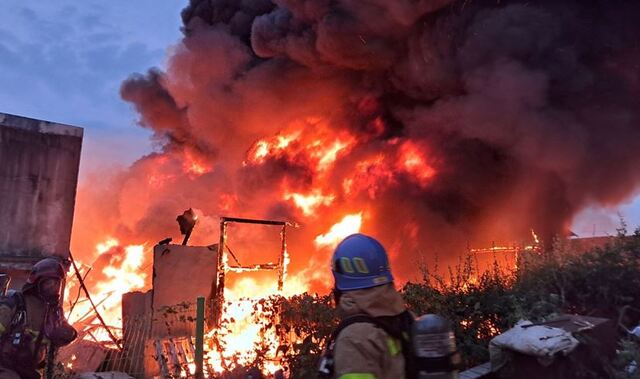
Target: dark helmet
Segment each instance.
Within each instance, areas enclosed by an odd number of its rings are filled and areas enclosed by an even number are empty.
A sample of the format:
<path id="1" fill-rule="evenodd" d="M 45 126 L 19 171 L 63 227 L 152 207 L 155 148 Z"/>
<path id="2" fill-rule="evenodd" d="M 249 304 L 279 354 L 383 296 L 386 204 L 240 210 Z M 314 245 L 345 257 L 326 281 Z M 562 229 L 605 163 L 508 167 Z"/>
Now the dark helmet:
<path id="1" fill-rule="evenodd" d="M 38 261 L 32 268 L 26 282 L 23 287 L 23 292 L 27 292 L 37 290 L 38 284 L 42 279 L 51 278 L 63 280 L 65 276 L 65 267 L 62 258 L 51 256 Z"/>
<path id="2" fill-rule="evenodd" d="M 47 257 L 37 262 L 33 267 L 31 271 L 27 280 L 27 284 L 35 285 L 39 281 L 44 278 L 53 278 L 61 280 L 65 277 L 65 270 L 62 263 L 61 259 L 56 257 Z"/>

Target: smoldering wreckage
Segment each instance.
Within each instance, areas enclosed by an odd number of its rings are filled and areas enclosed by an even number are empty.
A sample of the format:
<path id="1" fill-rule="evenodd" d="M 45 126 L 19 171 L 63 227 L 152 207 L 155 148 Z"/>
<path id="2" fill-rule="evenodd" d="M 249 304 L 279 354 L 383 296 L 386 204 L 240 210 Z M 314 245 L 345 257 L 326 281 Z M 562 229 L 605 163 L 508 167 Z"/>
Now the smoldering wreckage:
<path id="1" fill-rule="evenodd" d="M 140 125 L 152 131 L 159 148 L 121 172 L 97 175 L 76 188 L 83 131 L 79 128 L 0 113 L 0 268 L 11 277 L 10 288 L 21 288 L 32 265 L 44 256 L 55 255 L 72 260 L 63 296 L 65 316 L 80 334 L 74 343 L 59 349 L 55 360 L 69 373 L 111 372 L 97 377 L 174 377 L 200 374 L 215 376 L 230 368 L 230 361 L 248 365 L 256 337 L 275 358 L 279 344 L 275 335 L 262 335 L 253 309 L 267 296 L 329 291 L 327 260 L 339 239 L 362 230 L 379 237 L 388 246 L 395 275 L 400 283 L 415 277 L 418 262 L 452 264 L 473 245 L 476 251 L 508 254 L 546 249 L 554 236 L 565 234 L 576 213 L 592 205 L 614 205 L 632 196 L 640 181 L 640 95 L 639 3 L 631 1 L 497 1 L 191 0 L 182 13 L 184 37 L 172 48 L 166 70 L 133 75 L 122 84 L 120 96 L 138 111 Z M 550 325 L 522 324 L 495 339 L 493 351 L 514 350 L 526 355 L 576 349 L 572 333 L 594 333 L 607 340 L 609 320 L 575 316 L 550 321 L 563 344 L 520 346 L 526 332 L 543 342 Z M 198 207 L 179 218 L 184 244 L 152 243 L 175 230 L 175 216 L 187 206 Z M 277 360 L 263 362 L 263 374 L 285 375 Z M 486 376 L 491 364 L 460 374 L 464 377 Z"/>

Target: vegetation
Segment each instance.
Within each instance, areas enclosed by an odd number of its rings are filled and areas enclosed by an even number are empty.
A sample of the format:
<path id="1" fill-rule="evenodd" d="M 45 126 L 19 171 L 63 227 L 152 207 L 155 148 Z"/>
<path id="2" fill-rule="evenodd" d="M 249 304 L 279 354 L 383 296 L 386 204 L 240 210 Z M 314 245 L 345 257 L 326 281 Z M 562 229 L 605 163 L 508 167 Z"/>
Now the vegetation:
<path id="1" fill-rule="evenodd" d="M 565 313 L 571 313 L 608 318 L 629 328 L 639 324 L 640 315 L 640 229 L 628 237 L 623 227 L 619 234 L 606 245 L 583 251 L 567 241 L 558 240 L 548 252 L 531 251 L 520 253 L 517 268 L 504 269 L 495 263 L 492 270 L 480 273 L 474 263 L 474 257 L 469 255 L 444 278 L 425 269 L 419 282 L 406 284 L 401 290 L 407 305 L 416 315 L 437 313 L 451 320 L 465 367 L 470 367 L 489 359 L 488 344 L 493 336 L 510 328 L 520 319 L 539 321 Z M 260 300 L 253 311 L 261 315 L 259 323 L 264 333 L 275 329 L 282 343 L 277 353 L 294 378 L 315 378 L 319 358 L 326 341 L 337 324 L 332 296 L 303 294 L 290 298 L 276 297 Z M 619 328 L 619 351 L 614 360 L 606 363 L 607 376 L 621 379 L 640 378 L 640 345 L 638 339 Z M 261 367 L 269 359 L 266 346 L 255 346 L 257 357 L 250 367 Z M 248 368 L 233 364 L 224 378 L 245 378 Z M 584 377 L 599 377 L 592 372 L 584 370 Z"/>
<path id="2" fill-rule="evenodd" d="M 618 323 L 623 308 L 640 308 L 640 230 L 629 236 L 621 229 L 620 234 L 605 246 L 586 251 L 574 251 L 567 241 L 558 241 L 549 252 L 532 252 L 521 254 L 516 270 L 503 270 L 496 263 L 490 272 L 478 273 L 474 266 L 472 257 L 467 257 L 460 266 L 451 271 L 448 278 L 443 278 L 425 271 L 421 283 L 407 283 L 401 291 L 408 306 L 416 314 L 437 313 L 450 319 L 454 327 L 458 346 L 467 367 L 489 360 L 488 343 L 493 336 L 511 327 L 519 319 L 538 321 L 564 313 L 570 313 L 609 318 Z M 282 347 L 282 353 L 295 379 L 313 377 L 322 348 L 336 323 L 332 309 L 331 296 L 301 295 L 290 299 L 278 298 L 275 302 L 280 323 L 279 331 L 286 340 L 298 341 Z M 637 341 L 624 338 L 619 356 L 609 367 L 612 376 L 623 378 L 633 377 L 625 369 L 640 357 Z M 638 319 L 620 320 L 626 325 L 637 324 Z"/>

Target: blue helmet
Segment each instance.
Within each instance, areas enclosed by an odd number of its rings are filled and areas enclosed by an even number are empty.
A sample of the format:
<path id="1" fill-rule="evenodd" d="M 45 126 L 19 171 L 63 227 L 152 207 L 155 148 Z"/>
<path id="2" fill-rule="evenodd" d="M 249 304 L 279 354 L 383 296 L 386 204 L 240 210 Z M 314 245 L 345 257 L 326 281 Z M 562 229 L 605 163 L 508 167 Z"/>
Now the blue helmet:
<path id="1" fill-rule="evenodd" d="M 387 254 L 383 246 L 375 239 L 369 236 L 362 234 L 354 234 L 347 237 L 337 246 L 332 258 L 332 272 L 334 276 L 336 289 L 344 291 L 369 288 L 378 286 L 393 282 L 393 277 L 390 270 Z"/>

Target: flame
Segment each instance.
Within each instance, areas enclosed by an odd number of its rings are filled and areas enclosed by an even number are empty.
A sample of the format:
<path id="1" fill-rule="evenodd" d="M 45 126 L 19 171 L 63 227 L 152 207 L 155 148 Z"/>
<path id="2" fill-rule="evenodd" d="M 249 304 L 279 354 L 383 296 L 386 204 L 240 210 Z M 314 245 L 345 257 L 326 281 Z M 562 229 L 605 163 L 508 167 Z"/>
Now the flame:
<path id="1" fill-rule="evenodd" d="M 111 264 L 104 268 L 103 272 L 108 279 L 97 284 L 97 290 L 103 293 L 109 293 L 113 294 L 112 299 L 105 304 L 105 308 L 110 308 L 111 303 L 115 306 L 118 304 L 123 294 L 144 288 L 145 284 L 146 274 L 139 272 L 143 263 L 144 245 L 132 245 L 125 247 L 125 254 L 124 259 L 119 265 Z"/>
<path id="2" fill-rule="evenodd" d="M 277 294 L 288 296 L 305 292 L 308 288 L 303 280 L 295 279 L 287 281 L 283 293 L 279 293 L 275 282 L 259 281 L 252 278 L 240 278 L 233 287 L 225 290 L 225 304 L 223 305 L 222 320 L 220 327 L 209 332 L 205 337 L 205 342 L 207 346 L 206 363 L 217 373 L 221 373 L 236 366 L 251 365 L 255 358 L 255 350 L 259 345 L 267 356 L 275 359 L 265 362 L 263 374 L 272 374 L 282 367 L 277 363 L 277 350 L 281 343 L 274 328 L 266 328 L 264 323 L 271 321 L 262 316 L 264 304 L 264 299 Z"/>
<path id="3" fill-rule="evenodd" d="M 501 333 L 501 331 L 494 322 L 490 319 L 486 319 L 482 321 L 479 327 L 475 328 L 475 334 L 477 339 L 489 339 Z M 460 323 L 464 330 L 468 330 L 472 328 L 474 323 L 469 319 L 464 319 L 460 321 Z"/>
<path id="4" fill-rule="evenodd" d="M 71 358 L 69 359 L 71 360 L 66 363 L 66 369 L 71 370 L 73 369 L 73 364 L 77 359 L 77 358 L 76 354 L 72 354 Z"/>
<path id="5" fill-rule="evenodd" d="M 262 165 L 269 159 L 282 159 L 303 164 L 313 171 L 315 175 L 321 176 L 329 172 L 339 157 L 349 152 L 356 143 L 355 137 L 345 131 L 337 132 L 332 129 L 327 120 L 317 117 L 308 117 L 302 120 L 296 120 L 282 131 L 272 137 L 259 139 L 250 147 L 243 165 Z"/>
<path id="6" fill-rule="evenodd" d="M 330 248 L 334 247 L 343 239 L 348 236 L 359 232 L 362 225 L 362 212 L 359 213 L 346 215 L 342 220 L 332 226 L 327 233 L 317 236 L 314 241 L 317 248 Z"/>
<path id="7" fill-rule="evenodd" d="M 193 162 L 189 162 L 185 169 L 188 172 L 197 175 L 201 175 L 206 173 L 210 170 L 206 166 L 195 161 L 191 161 Z"/>
<path id="8" fill-rule="evenodd" d="M 346 140 L 337 140 L 327 148 L 322 148 L 322 141 L 317 141 L 313 146 L 317 148 L 310 154 L 318 160 L 317 166 L 319 172 L 324 172 L 329 170 L 336 160 L 340 152 L 348 148 L 352 143 L 351 138 Z"/>
<path id="9" fill-rule="evenodd" d="M 268 169 L 273 165 L 277 173 L 283 167 L 298 170 L 308 176 L 308 180 L 282 180 L 273 186 L 265 186 L 264 204 L 257 204 L 256 214 L 267 213 L 270 206 L 278 202 L 290 203 L 302 220 L 324 220 L 327 215 L 336 223 L 311 230 L 306 236 L 311 252 L 314 248 L 319 254 L 306 256 L 294 271 L 289 268 L 290 257 L 285 249 L 284 264 L 284 291 L 278 291 L 277 280 L 259 280 L 249 276 L 227 281 L 220 328 L 209 332 L 206 338 L 208 367 L 219 373 L 236 364 L 249 364 L 255 360 L 256 346 L 274 358 L 280 343 L 274 329 L 262 328 L 266 319 L 262 305 L 268 296 L 277 295 L 291 296 L 309 291 L 314 283 L 323 283 L 329 274 L 326 268 L 326 250 L 334 248 L 342 239 L 361 230 L 365 211 L 356 212 L 345 209 L 344 205 L 362 194 L 372 200 L 390 186 L 410 183 L 424 188 L 437 173 L 427 147 L 400 137 L 381 142 L 383 149 L 372 150 L 367 145 L 371 140 L 358 137 L 348 128 L 331 125 L 328 118 L 314 116 L 291 121 L 273 134 L 259 136 L 249 147 L 240 161 L 236 163 L 238 169 L 253 173 L 262 167 Z M 150 288 L 150 275 L 146 271 L 151 256 L 145 244 L 134 244 L 118 233 L 116 239 L 101 233 L 90 258 L 84 257 L 83 273 L 94 267 L 88 278 L 95 278 L 88 289 L 108 325 L 121 326 L 121 298 L 124 293 Z M 174 182 L 198 185 L 206 182 L 211 176 L 205 175 L 214 169 L 214 160 L 185 148 L 148 157 L 138 162 L 128 183 L 129 196 L 119 198 L 120 215 L 131 214 L 131 206 L 139 203 L 129 199 L 141 200 L 144 209 L 128 219 L 124 217 L 106 231 L 119 231 L 124 224 L 129 230 L 137 231 L 137 224 L 159 201 L 173 194 Z M 211 232 L 218 230 L 214 215 L 242 215 L 248 206 L 245 190 L 251 191 L 262 188 L 245 186 L 241 190 L 235 181 L 229 180 L 228 185 L 222 185 L 213 192 L 191 191 L 212 194 L 210 199 L 202 199 L 203 209 L 198 228 L 206 230 L 206 236 L 195 244 L 211 243 Z M 69 318 L 81 328 L 92 322 L 90 305 L 85 301 L 77 304 Z M 248 275 L 275 264 L 243 268 L 230 267 L 226 254 L 223 258 L 223 269 L 238 275 L 242 272 Z M 383 119 L 377 116 L 365 127 L 377 135 L 386 131 Z M 265 373 L 274 371 L 280 367 L 277 361 L 266 361 Z M 107 264 L 95 265 L 91 259 L 106 260 Z M 232 170 L 223 167 L 225 176 Z M 353 159 L 341 159 L 352 155 Z M 144 236 L 150 239 L 158 236 Z"/>
<path id="10" fill-rule="evenodd" d="M 119 245 L 119 241 L 114 238 L 110 237 L 103 242 L 96 244 L 96 250 L 98 254 L 102 254 Z"/>
<path id="11" fill-rule="evenodd" d="M 318 189 L 314 189 L 311 193 L 307 194 L 297 193 L 285 193 L 284 198 L 286 200 L 292 200 L 295 205 L 302 211 L 305 216 L 314 216 L 316 209 L 320 206 L 330 206 L 336 196 L 332 194 L 325 195 Z"/>
<path id="12" fill-rule="evenodd" d="M 277 156 L 286 152 L 288 146 L 298 138 L 301 133 L 298 131 L 294 131 L 288 134 L 281 133 L 270 139 L 263 139 L 256 141 L 247 154 L 248 158 L 245 164 L 261 164 L 270 156 Z"/>
<path id="13" fill-rule="evenodd" d="M 540 241 L 538 236 L 533 229 L 531 229 L 531 233 L 535 244 L 536 245 L 540 244 Z"/>
<path id="14" fill-rule="evenodd" d="M 399 150 L 398 165 L 401 170 L 403 170 L 416 180 L 420 186 L 425 187 L 435 175 L 435 170 L 428 164 L 427 164 L 425 156 L 422 150 L 413 142 L 409 140 L 404 142 L 401 146 Z"/>
<path id="15" fill-rule="evenodd" d="M 130 245 L 123 248 L 121 253 L 114 253 L 112 257 L 108 257 L 108 264 L 101 268 L 101 273 L 89 273 L 89 279 L 92 275 L 102 278 L 89 288 L 93 300 L 107 325 L 120 327 L 121 321 L 121 299 L 123 294 L 134 291 L 148 288 L 147 275 L 142 268 L 145 261 L 145 245 Z M 68 318 L 71 323 L 86 324 L 88 317 L 94 317 L 90 303 L 86 299 L 76 304 Z M 95 249 L 98 258 L 118 249 L 121 245 L 117 239 L 110 237 L 97 244 Z M 92 267 L 78 262 L 81 267 L 88 267 L 81 275 L 85 275 Z M 67 312 L 72 307 L 67 303 Z M 65 298 L 69 298 L 69 292 L 67 292 Z"/>

